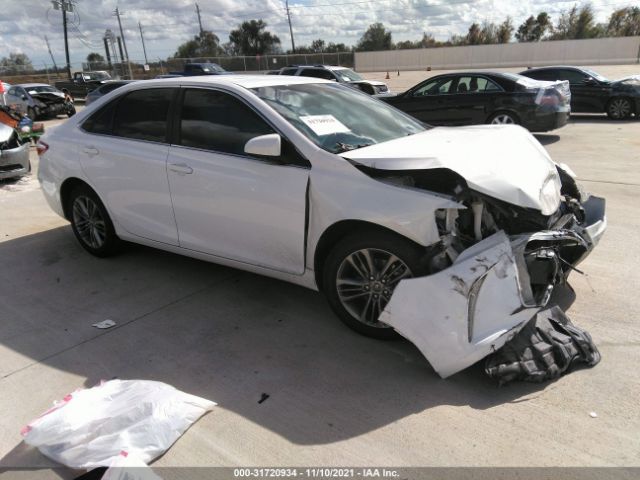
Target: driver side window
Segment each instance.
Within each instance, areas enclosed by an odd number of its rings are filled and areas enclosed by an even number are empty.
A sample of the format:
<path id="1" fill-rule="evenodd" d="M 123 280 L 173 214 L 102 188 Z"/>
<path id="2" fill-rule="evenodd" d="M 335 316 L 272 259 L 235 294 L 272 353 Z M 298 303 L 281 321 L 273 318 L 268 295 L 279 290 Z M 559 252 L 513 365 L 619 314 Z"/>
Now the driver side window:
<path id="1" fill-rule="evenodd" d="M 245 144 L 252 138 L 263 135 L 276 133 L 262 118 L 241 101 L 228 94 L 219 91 L 202 89 L 187 89 L 184 95 L 180 121 L 180 144 L 185 146 L 244 156 L 248 156 L 244 151 Z"/>
<path id="2" fill-rule="evenodd" d="M 453 79 L 437 79 L 426 83 L 415 91 L 412 96 L 416 97 L 436 95 L 449 93 L 449 91 Z"/>

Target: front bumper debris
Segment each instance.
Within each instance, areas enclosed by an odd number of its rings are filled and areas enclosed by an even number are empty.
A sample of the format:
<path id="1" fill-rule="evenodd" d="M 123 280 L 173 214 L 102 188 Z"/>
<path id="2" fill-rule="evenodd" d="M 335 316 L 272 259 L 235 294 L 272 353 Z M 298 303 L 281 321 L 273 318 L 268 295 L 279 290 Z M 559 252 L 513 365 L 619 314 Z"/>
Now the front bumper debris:
<path id="1" fill-rule="evenodd" d="M 585 219 L 582 224 L 568 228 L 509 237 L 501 230 L 461 252 L 450 267 L 432 275 L 403 280 L 399 283 L 379 320 L 391 326 L 403 336 L 414 343 L 441 377 L 445 378 L 471 365 L 499 349 L 510 340 L 548 303 L 555 286 L 564 282 L 575 266 L 587 256 L 598 242 L 606 228 L 603 199 L 592 197 L 583 204 Z"/>

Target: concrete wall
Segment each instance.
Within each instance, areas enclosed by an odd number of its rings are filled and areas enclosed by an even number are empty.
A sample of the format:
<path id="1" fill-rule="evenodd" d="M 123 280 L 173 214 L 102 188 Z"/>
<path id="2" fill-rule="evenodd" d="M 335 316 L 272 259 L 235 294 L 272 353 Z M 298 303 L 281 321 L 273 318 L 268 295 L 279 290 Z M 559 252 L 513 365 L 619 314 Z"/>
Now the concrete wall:
<path id="1" fill-rule="evenodd" d="M 355 69 L 361 72 L 407 70 L 423 70 L 430 66 L 434 69 L 482 68 L 521 66 L 565 65 L 589 65 L 638 63 L 638 57 L 640 53 L 640 37 L 627 37 L 574 40 L 548 41 L 532 43 L 514 43 L 495 45 L 486 45 L 366 52 L 355 52 Z"/>

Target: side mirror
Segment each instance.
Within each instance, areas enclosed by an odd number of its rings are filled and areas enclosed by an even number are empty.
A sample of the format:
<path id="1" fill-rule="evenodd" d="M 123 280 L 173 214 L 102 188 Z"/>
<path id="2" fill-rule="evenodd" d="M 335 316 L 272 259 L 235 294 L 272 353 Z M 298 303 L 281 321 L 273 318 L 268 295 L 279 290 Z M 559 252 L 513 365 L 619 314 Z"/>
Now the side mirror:
<path id="1" fill-rule="evenodd" d="M 258 136 L 251 139 L 246 143 L 244 149 L 245 153 L 253 155 L 272 157 L 279 157 L 281 154 L 281 137 L 277 134 L 268 134 L 266 135 Z"/>
<path id="2" fill-rule="evenodd" d="M 597 83 L 597 82 L 594 78 L 590 77 L 588 77 L 583 80 L 583 82 L 584 84 L 589 85 L 596 85 Z"/>
<path id="3" fill-rule="evenodd" d="M 28 98 L 26 94 L 23 94 L 21 97 L 22 100 L 27 100 Z"/>

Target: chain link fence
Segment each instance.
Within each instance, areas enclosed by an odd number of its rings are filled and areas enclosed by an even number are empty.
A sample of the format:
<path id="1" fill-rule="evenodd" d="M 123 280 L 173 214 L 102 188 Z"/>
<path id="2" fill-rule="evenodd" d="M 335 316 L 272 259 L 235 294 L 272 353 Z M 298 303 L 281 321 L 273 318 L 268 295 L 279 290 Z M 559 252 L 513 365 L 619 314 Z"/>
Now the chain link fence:
<path id="1" fill-rule="evenodd" d="M 148 63 L 147 70 L 143 61 L 133 60 L 128 63 L 87 62 L 71 64 L 71 72 L 83 71 L 104 70 L 109 72 L 113 78 L 149 79 L 161 75 L 183 71 L 185 63 L 209 62 L 218 64 L 227 71 L 242 73 L 264 73 L 290 65 L 320 64 L 339 65 L 354 68 L 354 52 L 341 52 L 337 53 L 291 54 L 249 56 L 228 56 L 197 58 L 172 58 L 165 60 L 157 59 Z M 0 80 L 10 84 L 29 83 L 47 83 L 52 84 L 59 80 L 67 79 L 66 69 L 59 65 L 55 68 L 49 64 L 44 63 L 28 69 L 15 66 L 8 68 L 0 68 Z"/>

